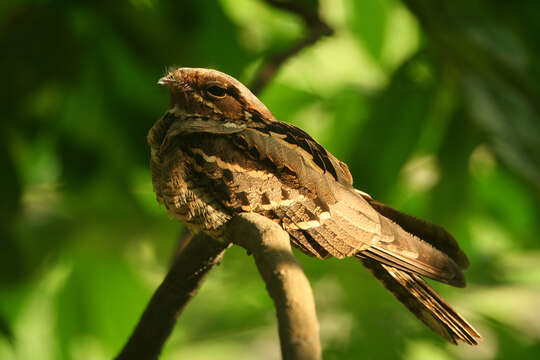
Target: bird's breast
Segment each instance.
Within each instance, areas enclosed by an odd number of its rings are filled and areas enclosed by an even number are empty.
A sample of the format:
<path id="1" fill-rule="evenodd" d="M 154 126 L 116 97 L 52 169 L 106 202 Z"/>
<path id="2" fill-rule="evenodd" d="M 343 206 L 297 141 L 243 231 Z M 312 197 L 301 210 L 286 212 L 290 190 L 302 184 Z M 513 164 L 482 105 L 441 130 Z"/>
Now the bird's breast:
<path id="1" fill-rule="evenodd" d="M 193 175 L 192 165 L 194 161 L 193 155 L 176 146 L 163 154 L 152 153 L 151 161 L 152 183 L 158 202 L 165 206 L 171 218 L 175 218 L 185 223 L 193 230 L 198 231 L 202 229 L 212 233 L 218 234 L 221 228 L 231 217 L 223 207 L 210 194 L 205 183 Z"/>

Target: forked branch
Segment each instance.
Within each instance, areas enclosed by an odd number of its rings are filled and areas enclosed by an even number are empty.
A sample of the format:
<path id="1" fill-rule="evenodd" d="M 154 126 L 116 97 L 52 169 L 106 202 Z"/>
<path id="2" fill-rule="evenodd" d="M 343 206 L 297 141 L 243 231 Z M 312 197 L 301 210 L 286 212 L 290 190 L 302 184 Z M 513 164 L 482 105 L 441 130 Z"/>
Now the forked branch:
<path id="1" fill-rule="evenodd" d="M 319 329 L 311 287 L 302 269 L 293 256 L 288 235 L 281 227 L 266 217 L 251 213 L 247 213 L 234 217 L 226 228 L 226 238 L 233 243 L 243 247 L 253 254 L 256 264 L 276 307 L 281 348 L 283 359 L 290 360 L 316 360 L 321 358 L 321 348 L 319 338 Z M 196 293 L 208 271 L 220 261 L 228 245 L 200 233 L 190 241 L 177 256 L 168 274 L 153 296 L 132 335 L 117 359 L 157 359 L 167 338 L 170 334 L 178 317 L 187 303 Z"/>

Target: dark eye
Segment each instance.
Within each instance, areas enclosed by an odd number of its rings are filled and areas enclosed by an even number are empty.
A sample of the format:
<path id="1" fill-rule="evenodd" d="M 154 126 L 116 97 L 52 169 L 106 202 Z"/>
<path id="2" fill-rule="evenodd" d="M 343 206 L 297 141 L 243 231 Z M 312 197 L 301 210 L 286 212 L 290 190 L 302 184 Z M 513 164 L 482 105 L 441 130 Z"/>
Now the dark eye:
<path id="1" fill-rule="evenodd" d="M 226 94 L 226 89 L 223 87 L 216 85 L 211 85 L 206 88 L 207 93 L 212 96 L 220 98 L 225 96 Z"/>

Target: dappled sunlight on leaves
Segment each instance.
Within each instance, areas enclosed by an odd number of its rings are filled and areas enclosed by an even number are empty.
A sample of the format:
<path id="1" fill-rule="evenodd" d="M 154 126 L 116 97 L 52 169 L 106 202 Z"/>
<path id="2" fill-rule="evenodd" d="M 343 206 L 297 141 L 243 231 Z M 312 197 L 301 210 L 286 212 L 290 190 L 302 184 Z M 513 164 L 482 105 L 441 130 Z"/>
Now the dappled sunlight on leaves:
<path id="1" fill-rule="evenodd" d="M 434 336 L 383 289 L 355 259 L 313 259 L 294 251 L 312 283 L 317 304 L 325 359 L 536 359 L 540 357 L 540 126 L 539 2 L 518 2 L 399 0 L 306 0 L 336 32 L 287 60 L 260 95 L 278 119 L 300 126 L 350 167 L 356 187 L 396 208 L 445 226 L 456 238 L 469 257 L 468 288 L 436 287 L 485 337 L 479 347 L 451 346 Z M 169 218 L 152 191 L 146 135 L 151 125 L 169 108 L 169 95 L 155 84 L 168 66 L 214 67 L 249 83 L 263 61 L 306 35 L 307 29 L 302 19 L 258 0 L 181 2 L 134 0 L 123 2 L 3 2 L 0 9 L 3 86 L 0 90 L 4 123 L 0 138 L 1 182 L 0 229 L 0 359 L 109 359 L 119 351 L 168 268 L 183 226 Z M 279 347 L 274 308 L 251 257 L 239 248 L 231 248 L 187 307 L 164 350 L 162 359 L 279 359 Z"/>

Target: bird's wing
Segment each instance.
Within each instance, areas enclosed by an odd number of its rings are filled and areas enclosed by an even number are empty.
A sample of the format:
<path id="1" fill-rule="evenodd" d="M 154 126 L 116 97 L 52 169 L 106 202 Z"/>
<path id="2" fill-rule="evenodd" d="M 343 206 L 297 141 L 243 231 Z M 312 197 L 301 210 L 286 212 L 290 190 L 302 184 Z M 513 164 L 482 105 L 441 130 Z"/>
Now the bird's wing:
<path id="1" fill-rule="evenodd" d="M 319 225 L 305 230 L 317 241 L 324 241 L 321 239 L 331 239 L 331 243 L 336 247 L 335 251 L 330 253 L 337 257 L 351 256 L 366 257 L 402 270 L 431 278 L 442 282 L 461 287 L 465 286 L 465 279 L 459 267 L 453 259 L 444 252 L 418 237 L 406 231 L 399 225 L 378 212 L 357 192 L 336 183 L 332 188 L 335 202 L 327 202 L 330 216 Z"/>
<path id="2" fill-rule="evenodd" d="M 249 129 L 230 135 L 202 133 L 179 139 L 180 146 L 190 152 L 194 161 L 191 177 L 205 189 L 224 208 L 233 213 L 248 211 L 258 212 L 279 222 L 291 235 L 298 246 L 306 252 L 319 257 L 334 256 L 340 258 L 351 256 L 367 257 L 397 268 L 457 286 L 464 286 L 465 280 L 458 266 L 448 255 L 419 238 L 409 233 L 397 224 L 379 213 L 358 193 L 349 184 L 336 181 L 346 176 L 339 162 L 311 138 L 302 140 L 303 132 L 299 131 L 294 132 L 294 141 L 290 140 L 291 135 Z M 315 152 L 327 165 L 322 168 L 304 145 L 310 142 Z M 338 176 L 333 176 L 330 165 Z"/>
<path id="3" fill-rule="evenodd" d="M 362 195 L 374 209 L 381 214 L 401 226 L 406 231 L 420 238 L 439 250 L 446 254 L 458 264 L 461 269 L 466 269 L 470 266 L 468 259 L 464 252 L 460 249 L 458 244 L 454 237 L 442 227 L 425 220 L 406 214 L 374 200 L 370 196 Z"/>
<path id="4" fill-rule="evenodd" d="M 306 160 L 313 162 L 313 165 L 323 173 L 336 181 L 345 185 L 352 185 L 353 179 L 346 164 L 342 162 L 335 157 L 303 130 L 293 125 L 279 121 L 265 122 L 264 127 L 256 128 L 249 130 L 256 134 L 263 135 L 263 137 L 252 137 L 253 145 L 258 146 L 264 146 L 264 137 L 271 137 L 278 140 L 280 144 L 302 154 Z"/>

